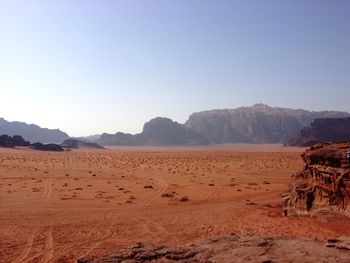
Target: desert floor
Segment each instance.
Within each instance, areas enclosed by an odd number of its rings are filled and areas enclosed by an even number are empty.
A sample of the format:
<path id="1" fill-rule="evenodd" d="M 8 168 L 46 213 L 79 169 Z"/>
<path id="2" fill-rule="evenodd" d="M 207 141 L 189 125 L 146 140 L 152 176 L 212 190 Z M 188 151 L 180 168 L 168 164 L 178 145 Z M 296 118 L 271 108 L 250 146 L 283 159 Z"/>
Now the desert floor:
<path id="1" fill-rule="evenodd" d="M 251 235 L 299 237 L 309 237 L 320 239 L 339 236 L 350 235 L 350 220 L 342 217 L 322 218 L 305 217 L 293 218 L 283 217 L 280 202 L 282 193 L 287 190 L 291 175 L 302 169 L 303 163 L 300 155 L 304 149 L 296 148 L 284 148 L 278 145 L 225 145 L 223 146 L 190 148 L 186 147 L 170 148 L 112 148 L 108 150 L 76 150 L 62 153 L 42 152 L 25 149 L 0 149 L 0 262 L 73 262 L 81 256 L 105 254 L 139 241 L 177 245 L 190 243 L 194 241 L 228 233 Z"/>

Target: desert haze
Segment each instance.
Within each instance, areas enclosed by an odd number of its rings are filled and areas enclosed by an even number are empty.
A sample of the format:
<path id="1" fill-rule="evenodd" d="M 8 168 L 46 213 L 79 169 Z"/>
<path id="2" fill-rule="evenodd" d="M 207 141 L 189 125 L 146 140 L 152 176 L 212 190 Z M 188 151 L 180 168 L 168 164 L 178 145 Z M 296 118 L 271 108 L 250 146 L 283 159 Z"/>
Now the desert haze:
<path id="1" fill-rule="evenodd" d="M 79 258 L 105 255 L 138 242 L 146 242 L 169 245 L 183 245 L 229 233 L 243 236 L 288 237 L 299 237 L 323 240 L 333 237 L 350 235 L 349 220 L 341 216 L 332 216 L 328 218 L 298 217 L 283 217 L 281 206 L 281 193 L 286 191 L 292 174 L 302 169 L 304 165 L 300 155 L 305 149 L 291 147 L 287 148 L 276 145 L 247 145 L 240 144 L 207 147 L 139 148 L 115 148 L 104 150 L 79 149 L 60 153 L 35 151 L 27 148 L 17 149 L 0 148 L 0 184 L 1 262 L 74 262 Z"/>

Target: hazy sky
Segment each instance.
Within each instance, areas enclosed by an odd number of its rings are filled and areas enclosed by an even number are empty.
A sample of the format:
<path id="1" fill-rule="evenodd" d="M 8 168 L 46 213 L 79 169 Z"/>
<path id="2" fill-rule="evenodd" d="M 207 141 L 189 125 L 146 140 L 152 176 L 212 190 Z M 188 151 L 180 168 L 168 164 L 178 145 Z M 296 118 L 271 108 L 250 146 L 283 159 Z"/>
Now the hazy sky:
<path id="1" fill-rule="evenodd" d="M 60 128 L 73 136 L 122 131 L 135 133 L 141 131 L 143 123 L 156 116 L 170 117 L 182 124 L 192 112 L 217 108 L 232 108 L 251 105 L 259 102 L 275 106 L 320 110 L 324 109 L 350 111 L 350 1 L 283 0 L 199 1 L 184 0 L 164 1 L 73 1 L 69 0 L 31 1 L 0 0 L 0 117 L 37 124 L 43 127 Z"/>

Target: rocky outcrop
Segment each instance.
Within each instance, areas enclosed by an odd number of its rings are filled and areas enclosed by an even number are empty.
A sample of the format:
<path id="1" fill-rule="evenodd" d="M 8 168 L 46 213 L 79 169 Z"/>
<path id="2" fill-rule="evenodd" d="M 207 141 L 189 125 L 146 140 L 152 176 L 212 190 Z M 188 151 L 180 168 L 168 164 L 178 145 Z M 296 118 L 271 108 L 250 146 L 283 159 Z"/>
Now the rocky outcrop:
<path id="1" fill-rule="evenodd" d="M 46 151 L 64 151 L 64 149 L 60 146 L 62 145 L 54 144 L 44 144 L 39 142 L 31 144 L 27 141 L 24 140 L 21 136 L 17 135 L 16 135 L 12 137 L 7 135 L 1 135 L 0 138 L 0 147 L 12 148 L 19 147 L 29 147 L 35 150 Z"/>
<path id="2" fill-rule="evenodd" d="M 17 135 L 11 136 L 13 137 L 6 135 L 1 135 L 0 138 L 0 147 L 15 148 L 13 147 L 20 146 L 29 146 L 30 144 L 29 142 L 24 140 L 21 136 Z"/>
<path id="3" fill-rule="evenodd" d="M 298 109 L 294 109 L 271 107 L 261 104 L 257 104 L 249 107 L 243 107 L 232 109 L 215 110 L 193 113 L 185 124 L 186 127 L 194 130 L 206 137 L 212 143 L 236 143 L 240 142 L 257 143 L 286 143 L 298 132 L 304 127 L 309 125 L 315 118 L 341 118 L 350 117 L 350 113 L 330 111 L 314 112 Z"/>
<path id="4" fill-rule="evenodd" d="M 345 142 L 331 143 L 320 143 L 315 145 L 303 153 L 302 157 L 305 163 L 305 167 L 303 171 L 293 176 L 289 191 L 283 198 L 283 204 L 284 214 L 289 216 L 298 215 L 314 214 L 320 212 L 333 212 L 342 214 L 350 217 L 350 164 L 346 157 L 346 153 L 350 146 L 350 141 Z"/>
<path id="5" fill-rule="evenodd" d="M 102 134 L 99 140 L 95 141 L 102 145 L 118 145 L 123 146 L 146 145 L 164 146 L 167 145 L 204 145 L 209 143 L 206 137 L 191 129 L 187 128 L 183 125 L 173 121 L 171 119 L 158 117 L 153 119 L 146 123 L 144 125 L 142 133 L 133 135 L 119 132 L 115 134 Z"/>
<path id="6" fill-rule="evenodd" d="M 38 126 L 33 124 L 29 124 L 22 122 L 10 122 L 0 117 L 0 134 L 6 134 L 11 136 L 16 135 L 20 135 L 26 140 L 32 142 L 53 143 L 62 143 L 64 140 L 70 138 L 67 134 L 57 129 L 52 129 L 42 128 Z"/>
<path id="7" fill-rule="evenodd" d="M 308 239 L 296 238 L 282 238 L 260 237 L 253 236 L 243 237 L 235 235 L 227 235 L 212 239 L 198 242 L 194 244 L 176 247 L 168 247 L 163 245 L 159 245 L 139 243 L 130 247 L 107 256 L 78 259 L 78 263 L 100 263 L 139 262 L 210 262 L 214 263 L 231 262 L 257 262 L 261 263 L 284 262 L 349 262 L 350 254 L 350 242 L 349 238 L 345 238 L 331 239 L 325 242 Z"/>
<path id="8" fill-rule="evenodd" d="M 99 149 L 105 149 L 104 147 L 96 143 L 88 142 L 83 141 L 75 139 L 67 139 L 69 140 L 65 140 L 61 146 L 65 148 L 76 149 L 82 148 Z"/>
<path id="9" fill-rule="evenodd" d="M 60 152 L 64 151 L 64 150 L 61 145 L 55 144 L 43 144 L 38 142 L 31 145 L 31 149 L 32 148 L 36 150 L 45 151 L 51 151 Z"/>
<path id="10" fill-rule="evenodd" d="M 289 141 L 288 145 L 293 146 L 304 146 L 308 147 L 313 145 L 316 143 L 324 141 L 337 141 L 350 140 L 350 118 L 326 118 L 324 119 L 317 119 L 312 122 L 309 126 L 305 127 L 299 132 Z"/>

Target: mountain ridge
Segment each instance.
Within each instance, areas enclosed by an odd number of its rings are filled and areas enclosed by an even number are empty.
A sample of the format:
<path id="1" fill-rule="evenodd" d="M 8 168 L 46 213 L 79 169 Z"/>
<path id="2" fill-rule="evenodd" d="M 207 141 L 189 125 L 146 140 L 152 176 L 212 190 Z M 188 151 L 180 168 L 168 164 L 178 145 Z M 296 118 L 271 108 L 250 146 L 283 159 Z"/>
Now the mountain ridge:
<path id="1" fill-rule="evenodd" d="M 96 140 L 95 142 L 102 145 L 115 145 L 126 146 L 147 145 L 151 146 L 156 145 L 198 145 L 209 144 L 206 138 L 200 134 L 192 130 L 187 128 L 183 125 L 172 120 L 168 118 L 161 117 L 157 117 L 152 119 L 144 124 L 142 132 L 138 134 L 133 134 L 118 132 L 115 134 L 109 134 L 105 133 L 101 135 L 100 139 Z"/>
<path id="2" fill-rule="evenodd" d="M 233 109 L 222 109 L 210 110 L 192 113 L 184 125 L 202 134 L 208 138 L 211 143 L 235 143 L 239 142 L 256 143 L 285 143 L 302 128 L 308 125 L 316 118 L 329 118 L 350 117 L 350 114 L 346 112 L 330 111 L 309 111 L 301 109 L 293 109 L 277 107 L 273 107 L 263 104 L 256 104 L 252 106 L 241 107 Z"/>
<path id="3" fill-rule="evenodd" d="M 305 146 L 307 147 L 319 142 L 330 141 L 339 141 L 350 140 L 350 117 L 346 118 L 330 118 L 316 119 L 308 126 L 306 126 L 302 129 L 293 137 L 289 140 L 288 145 L 293 146 Z"/>
<path id="4" fill-rule="evenodd" d="M 330 118 L 343 118 L 350 117 L 350 113 L 338 111 L 310 111 L 302 109 L 293 109 L 278 107 L 271 107 L 267 105 L 259 103 L 251 106 L 240 107 L 232 109 L 216 109 L 197 112 L 192 113 L 184 124 L 181 124 L 168 118 L 158 117 L 152 119 L 144 124 L 142 132 L 137 134 L 118 132 L 114 134 L 102 133 L 104 134 L 76 138 L 84 141 L 95 142 L 102 145 L 131 146 L 144 145 L 199 145 L 233 143 L 279 143 L 286 144 L 303 128 L 311 124 L 315 119 Z M 60 143 L 70 138 L 68 134 L 58 129 L 46 129 L 34 124 L 27 124 L 24 122 L 9 122 L 0 117 L 0 134 L 15 135 L 21 135 L 24 139 L 32 142 L 55 143 Z"/>
<path id="5" fill-rule="evenodd" d="M 58 129 L 43 128 L 35 124 L 28 124 L 24 122 L 16 121 L 10 122 L 3 118 L 0 118 L 0 135 L 5 134 L 10 136 L 17 135 L 21 135 L 24 139 L 29 141 L 33 143 L 35 142 L 50 143 L 61 143 L 65 140 L 69 138 L 68 134 Z"/>

